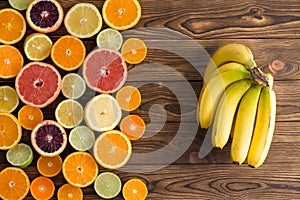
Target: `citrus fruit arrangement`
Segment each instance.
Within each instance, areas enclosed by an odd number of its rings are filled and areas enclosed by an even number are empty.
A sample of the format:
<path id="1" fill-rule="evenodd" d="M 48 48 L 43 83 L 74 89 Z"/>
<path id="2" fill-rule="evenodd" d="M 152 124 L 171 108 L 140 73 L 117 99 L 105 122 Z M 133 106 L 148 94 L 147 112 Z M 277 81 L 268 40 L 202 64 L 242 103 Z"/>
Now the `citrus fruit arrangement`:
<path id="1" fill-rule="evenodd" d="M 96 194 L 103 198 L 108 199 L 121 195 L 127 200 L 141 200 L 147 197 L 148 192 L 145 182 L 136 178 L 129 180 L 122 187 L 122 180 L 112 170 L 122 168 L 129 160 L 132 153 L 132 140 L 141 139 L 146 129 L 145 121 L 136 114 L 123 117 L 123 111 L 129 112 L 137 110 L 141 104 L 142 97 L 138 88 L 125 84 L 128 72 L 127 64 L 139 64 L 146 58 L 147 52 L 146 44 L 140 38 L 127 38 L 124 43 L 122 31 L 132 28 L 138 23 L 141 17 L 141 7 L 138 0 L 105 0 L 101 10 L 92 3 L 82 2 L 72 5 L 68 11 L 64 10 L 59 0 L 8 0 L 9 8 L 0 9 L 0 79 L 9 80 L 7 85 L 0 86 L 0 150 L 6 151 L 7 167 L 0 171 L 0 198 L 15 200 L 25 198 L 29 193 L 36 199 L 50 199 L 57 195 L 57 199 L 84 199 L 83 188 L 93 185 Z M 30 182 L 25 170 L 35 162 L 39 175 Z M 94 92 L 95 96 L 87 100 L 86 104 L 81 104 L 87 90 Z M 60 174 L 64 177 L 65 183 L 56 188 L 55 177 Z M 90 51 L 86 47 L 86 37 L 93 39 L 95 49 Z M 63 25 L 68 34 L 53 38 L 53 33 L 62 29 Z M 30 131 L 29 141 L 23 140 L 22 134 Z M 62 156 L 69 143 L 70 144 L 68 156 Z M 99 168 L 110 170 L 99 174 Z M 45 108 L 53 117 L 48 117 L 49 113 L 45 114 Z M 109 28 L 103 29 L 104 22 Z"/>

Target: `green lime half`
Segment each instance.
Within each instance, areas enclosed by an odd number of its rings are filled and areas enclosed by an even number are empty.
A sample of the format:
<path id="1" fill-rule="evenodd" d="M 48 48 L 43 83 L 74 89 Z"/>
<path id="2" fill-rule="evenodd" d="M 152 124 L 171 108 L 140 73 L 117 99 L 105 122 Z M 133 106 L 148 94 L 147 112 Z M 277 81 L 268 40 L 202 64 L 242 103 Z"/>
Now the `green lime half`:
<path id="1" fill-rule="evenodd" d="M 67 98 L 73 99 L 77 99 L 79 98 L 85 93 L 86 89 L 86 85 L 84 79 L 78 74 L 74 73 L 70 73 L 66 75 L 65 75 L 62 80 L 62 94 Z"/>
<path id="2" fill-rule="evenodd" d="M 27 9 L 27 8 L 29 5 L 33 0 L 8 0 L 9 4 L 14 8 L 21 11 Z"/>
<path id="3" fill-rule="evenodd" d="M 101 48 L 107 48 L 112 49 L 118 51 L 121 47 L 123 42 L 123 38 L 121 33 L 119 31 L 109 28 L 106 29 L 101 31 L 98 35 L 96 41 L 98 47 Z"/>
<path id="4" fill-rule="evenodd" d="M 22 168 L 25 168 L 31 164 L 33 159 L 33 152 L 30 146 L 26 144 L 22 143 L 20 143 L 15 147 L 7 151 L 6 156 L 7 160 L 11 165 Z"/>
<path id="5" fill-rule="evenodd" d="M 71 145 L 75 150 L 80 151 L 86 151 L 90 149 L 93 145 L 95 140 L 95 136 L 93 131 L 87 127 L 85 126 L 78 126 L 76 127 L 70 131 L 69 137 L 69 141 Z"/>
<path id="6" fill-rule="evenodd" d="M 97 194 L 101 197 L 106 199 L 110 199 L 115 197 L 120 193 L 122 185 L 120 178 L 115 174 L 110 172 L 103 172 L 97 177 L 94 184 L 94 188 Z"/>

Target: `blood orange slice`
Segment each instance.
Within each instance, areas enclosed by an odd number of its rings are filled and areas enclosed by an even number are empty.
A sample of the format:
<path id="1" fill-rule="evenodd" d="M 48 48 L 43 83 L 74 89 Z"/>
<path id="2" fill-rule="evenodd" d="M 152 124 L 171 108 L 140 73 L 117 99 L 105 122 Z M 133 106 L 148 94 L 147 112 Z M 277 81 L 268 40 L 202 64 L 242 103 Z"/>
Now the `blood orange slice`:
<path id="1" fill-rule="evenodd" d="M 85 60 L 83 66 L 83 76 L 86 82 L 89 87 L 97 92 L 102 93 L 112 93 L 118 90 L 122 87 L 126 80 L 127 76 L 127 67 L 125 62 L 120 53 L 114 50 L 108 49 L 96 49 L 89 54 Z"/>
<path id="2" fill-rule="evenodd" d="M 61 76 L 57 70 L 51 65 L 46 63 L 38 62 L 31 62 L 22 68 L 19 74 L 17 75 L 15 83 L 16 90 L 20 99 L 26 104 L 36 107 L 41 108 L 45 107 L 54 101 L 59 94 L 62 86 Z"/>
<path id="3" fill-rule="evenodd" d="M 59 155 L 65 148 L 67 144 L 67 136 L 65 131 L 63 127 L 58 124 L 57 122 L 50 120 L 45 120 L 38 124 L 33 130 L 31 136 L 31 141 L 32 145 L 34 148 L 40 155 L 50 157 Z"/>

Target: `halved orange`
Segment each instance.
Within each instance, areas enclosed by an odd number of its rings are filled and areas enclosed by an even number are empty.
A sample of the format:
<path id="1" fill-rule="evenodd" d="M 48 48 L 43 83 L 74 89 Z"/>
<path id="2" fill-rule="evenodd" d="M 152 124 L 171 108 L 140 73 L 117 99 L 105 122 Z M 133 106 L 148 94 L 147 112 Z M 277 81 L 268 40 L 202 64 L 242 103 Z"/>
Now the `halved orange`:
<path id="1" fill-rule="evenodd" d="M 93 152 L 96 160 L 102 167 L 110 169 L 117 169 L 125 165 L 128 161 L 130 157 L 132 152 L 132 148 L 130 140 L 129 140 L 125 134 L 117 130 L 112 130 L 103 133 L 99 135 L 94 144 Z"/>
<path id="2" fill-rule="evenodd" d="M 30 186 L 30 191 L 32 196 L 36 199 L 42 200 L 46 200 L 51 199 L 51 198 L 54 194 L 55 188 L 54 182 L 50 179 L 41 175 L 33 180 Z"/>
<path id="3" fill-rule="evenodd" d="M 142 62 L 146 57 L 147 53 L 147 48 L 145 44 L 141 39 L 135 38 L 128 38 L 123 44 L 121 51 L 121 53 L 126 62 L 130 64 L 138 64 Z"/>
<path id="4" fill-rule="evenodd" d="M 19 72 L 23 66 L 24 62 L 23 56 L 19 50 L 13 46 L 9 45 L 0 45 L 0 78 L 2 78 L 6 79 L 15 77 Z"/>
<path id="5" fill-rule="evenodd" d="M 9 44 L 14 44 L 18 42 L 22 39 L 25 34 L 26 30 L 26 22 L 24 18 L 21 13 L 16 10 L 9 8 L 5 8 L 0 10 L 0 43 Z"/>
<path id="6" fill-rule="evenodd" d="M 56 41 L 53 46 L 51 52 L 51 57 L 53 62 L 59 67 L 64 70 L 69 71 L 75 70 L 79 68 L 82 64 L 86 55 L 86 49 L 84 43 L 78 38 L 74 36 L 68 35 L 64 36 L 63 36 Z"/>
<path id="7" fill-rule="evenodd" d="M 106 0 L 103 5 L 102 12 L 103 18 L 106 24 L 112 28 L 118 30 L 125 30 L 131 28 L 136 25 L 139 21 L 141 17 L 141 8 L 140 4 L 138 0 Z"/>
<path id="8" fill-rule="evenodd" d="M 146 199 L 146 198 L 148 194 L 148 190 L 146 185 L 142 180 L 135 178 L 133 179 L 131 179 L 125 183 L 123 188 L 122 191 L 123 196 L 125 200 L 142 200 Z"/>
<path id="9" fill-rule="evenodd" d="M 43 121 L 43 113 L 40 108 L 33 107 L 29 105 L 25 105 L 19 110 L 18 115 L 18 119 L 20 123 L 20 125 L 24 128 L 28 130 L 33 130 L 36 125 Z"/>
<path id="10" fill-rule="evenodd" d="M 0 113 L 0 139 L 1 137 L 0 144 L 0 150 L 7 150 L 12 148 L 16 146 L 19 142 L 21 138 L 22 134 L 22 130 L 17 118 L 14 115 L 6 113 Z"/>
<path id="11" fill-rule="evenodd" d="M 40 156 L 40 157 L 37 162 L 37 168 L 40 174 L 47 177 L 53 177 L 59 174 L 62 168 L 62 160 L 60 156 L 58 154 L 57 156 L 51 157 Z"/>
<path id="12" fill-rule="evenodd" d="M 120 125 L 121 132 L 122 132 L 131 140 L 136 140 L 142 137 L 145 132 L 146 128 L 145 122 L 144 121 L 140 116 L 136 115 L 129 115 L 125 117 L 124 117 L 121 122 Z"/>
<path id="13" fill-rule="evenodd" d="M 81 189 L 81 188 L 73 186 L 73 185 L 67 183 L 67 184 L 62 185 L 58 190 L 57 195 L 58 200 L 82 200 L 83 198 L 83 193 Z"/>
<path id="14" fill-rule="evenodd" d="M 22 169 L 15 167 L 7 167 L 0 172 L 0 189 L 1 187 L 0 193 L 0 197 L 1 199 L 12 200 L 20 200 L 25 198 L 29 191 L 30 183 L 29 179 L 27 175 Z"/>
<path id="15" fill-rule="evenodd" d="M 72 185 L 78 187 L 86 187 L 92 184 L 95 180 L 98 174 L 98 166 L 95 160 L 92 155 L 86 152 L 73 152 L 67 156 L 63 162 L 62 169 L 63 175 L 67 182 Z"/>
<path id="16" fill-rule="evenodd" d="M 131 86 L 124 86 L 118 91 L 116 95 L 116 99 L 120 106 L 122 110 L 128 111 L 132 111 L 136 109 L 140 106 L 141 102 L 141 96 L 140 92 L 137 87 Z"/>

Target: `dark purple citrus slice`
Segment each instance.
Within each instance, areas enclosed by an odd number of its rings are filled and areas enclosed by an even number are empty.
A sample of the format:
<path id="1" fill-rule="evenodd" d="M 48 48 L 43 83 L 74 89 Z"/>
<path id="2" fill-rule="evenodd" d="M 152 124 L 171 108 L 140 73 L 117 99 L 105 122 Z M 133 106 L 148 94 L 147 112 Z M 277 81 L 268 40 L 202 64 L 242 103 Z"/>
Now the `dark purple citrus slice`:
<path id="1" fill-rule="evenodd" d="M 89 53 L 84 62 L 83 67 L 83 76 L 86 82 L 89 87 L 97 92 L 102 93 L 112 93 L 118 90 L 122 87 L 125 82 L 127 78 L 127 67 L 125 61 L 119 52 L 109 49 L 101 49 L 99 48 Z"/>
<path id="2" fill-rule="evenodd" d="M 62 86 L 61 76 L 57 70 L 51 65 L 46 63 L 38 62 L 31 62 L 24 66 L 18 74 L 16 78 L 15 85 L 16 90 L 20 99 L 26 104 L 30 105 L 34 107 L 42 108 L 47 106 L 55 100 L 59 94 Z"/>
<path id="3" fill-rule="evenodd" d="M 65 131 L 63 127 L 58 124 L 57 122 L 50 120 L 45 120 L 37 125 L 33 130 L 31 135 L 31 139 L 32 145 L 37 152 L 41 155 L 50 157 L 59 155 L 65 148 L 67 144 L 67 136 Z"/>
<path id="4" fill-rule="evenodd" d="M 64 14 L 63 11 L 62 7 L 58 1 L 54 0 L 34 0 L 28 7 L 26 13 L 26 18 L 31 28 L 39 32 L 46 33 L 52 32 L 58 29 L 62 23 Z"/>

